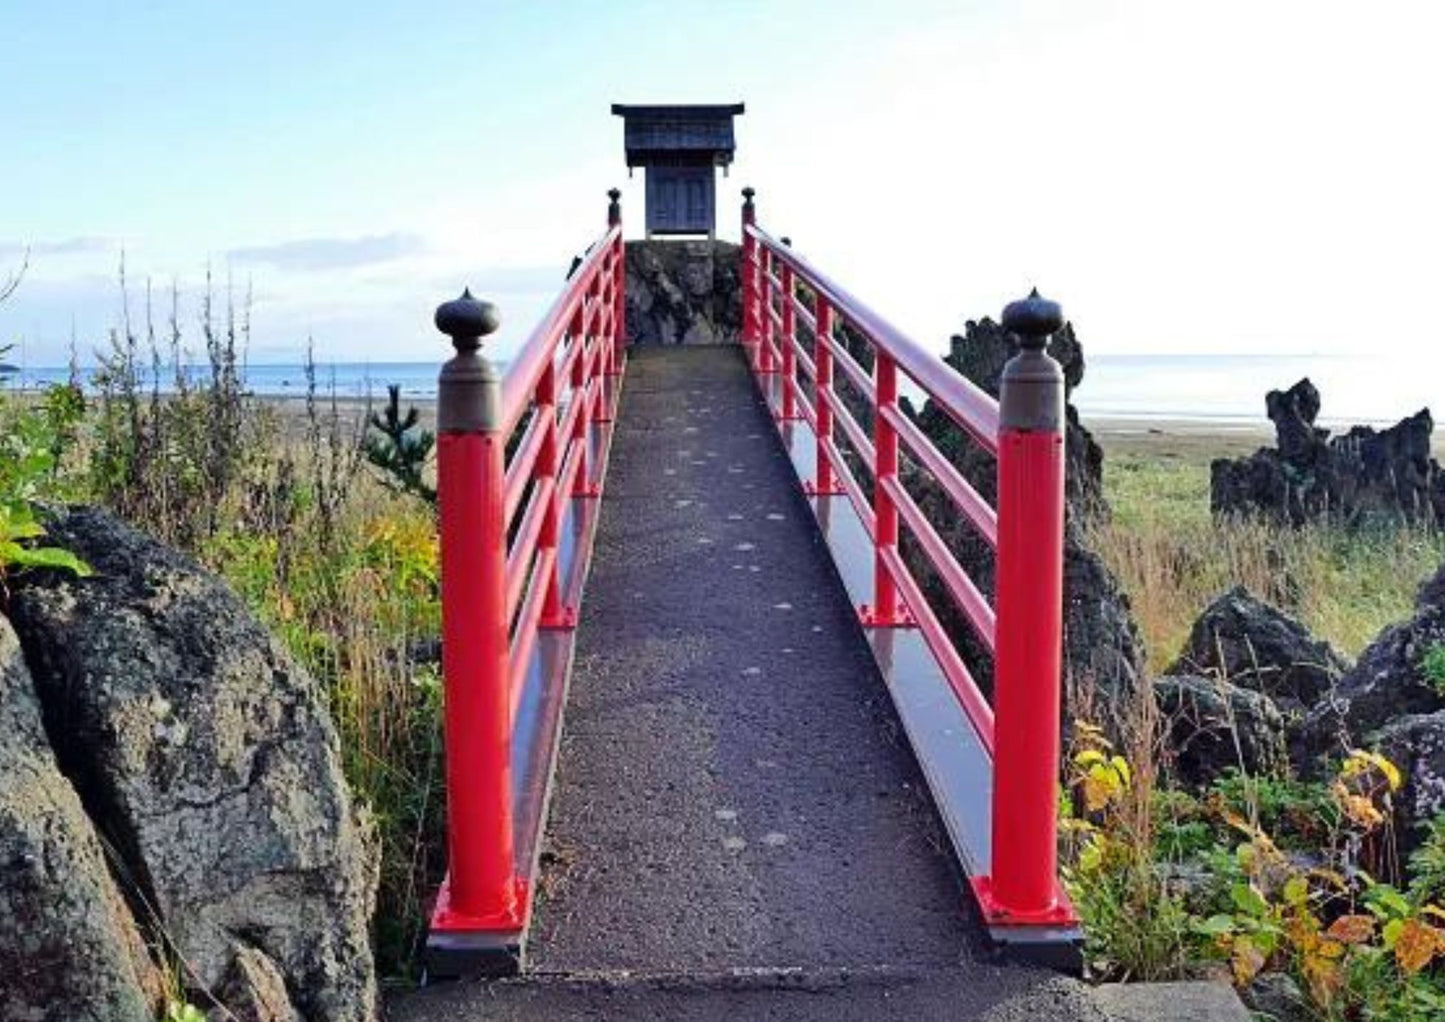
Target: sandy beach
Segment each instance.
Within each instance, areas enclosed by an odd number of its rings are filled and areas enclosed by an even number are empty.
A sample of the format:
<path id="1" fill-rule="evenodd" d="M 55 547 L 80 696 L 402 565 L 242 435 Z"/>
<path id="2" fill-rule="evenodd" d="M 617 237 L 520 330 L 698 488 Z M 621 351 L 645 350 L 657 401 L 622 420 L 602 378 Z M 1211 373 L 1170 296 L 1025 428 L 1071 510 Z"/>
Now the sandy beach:
<path id="1" fill-rule="evenodd" d="M 1191 463 L 1207 463 L 1214 458 L 1247 456 L 1260 447 L 1274 445 L 1273 425 L 1264 419 L 1257 425 L 1170 418 L 1161 419 L 1086 417 L 1083 421 L 1104 449 L 1106 455 L 1156 456 Z M 1445 431 L 1437 427 L 1433 437 L 1432 448 L 1436 458 L 1445 461 Z M 1340 426 L 1331 433 L 1344 432 L 1345 428 Z"/>

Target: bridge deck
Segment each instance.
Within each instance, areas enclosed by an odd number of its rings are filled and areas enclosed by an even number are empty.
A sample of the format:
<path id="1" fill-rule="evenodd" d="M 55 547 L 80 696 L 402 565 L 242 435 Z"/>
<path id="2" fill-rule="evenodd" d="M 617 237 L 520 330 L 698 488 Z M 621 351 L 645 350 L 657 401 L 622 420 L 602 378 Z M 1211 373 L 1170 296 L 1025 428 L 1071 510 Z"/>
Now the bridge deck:
<path id="1" fill-rule="evenodd" d="M 547 835 L 540 907 L 532 934 L 529 978 L 483 988 L 470 984 L 437 988 L 393 1005 L 398 1018 L 551 1018 L 615 1016 L 844 1018 L 1098 1017 L 1078 983 L 1042 973 L 985 963 L 934 809 L 888 696 L 767 413 L 737 349 L 640 349 L 631 356 L 587 597 Z"/>
<path id="2" fill-rule="evenodd" d="M 741 357 L 732 349 L 653 349 L 636 354 L 629 369 L 579 644 L 548 835 L 553 857 L 532 948 L 532 966 L 549 972 L 603 967 L 644 969 L 941 964 L 958 960 L 968 937 L 942 834 L 883 685 Z"/>

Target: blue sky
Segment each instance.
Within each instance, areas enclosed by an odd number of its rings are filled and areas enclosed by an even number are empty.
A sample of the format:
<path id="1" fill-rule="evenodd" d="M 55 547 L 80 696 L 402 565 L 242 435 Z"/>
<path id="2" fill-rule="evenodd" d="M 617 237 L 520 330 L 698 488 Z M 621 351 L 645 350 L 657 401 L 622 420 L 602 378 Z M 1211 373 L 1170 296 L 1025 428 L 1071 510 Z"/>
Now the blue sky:
<path id="1" fill-rule="evenodd" d="M 0 309 L 0 338 L 21 340 L 30 364 L 61 361 L 73 325 L 84 352 L 118 319 L 117 265 L 124 250 L 131 280 L 181 288 L 183 324 L 192 323 L 205 269 L 254 290 L 255 360 L 292 360 L 312 335 L 324 359 L 429 360 L 443 353 L 429 310 L 465 283 L 500 302 L 511 339 L 522 334 L 603 220 L 606 188 L 619 183 L 631 224 L 641 221 L 641 177 L 627 182 L 612 101 L 747 102 L 732 177 L 720 183 L 723 234 L 735 234 L 737 188 L 757 186 L 762 220 L 906 328 L 932 344 L 1035 283 L 1063 301 L 1091 351 L 1376 351 L 1389 344 L 1438 361 L 1441 327 L 1418 316 L 1441 288 L 1445 158 L 1439 122 L 1445 18 L 1435 2 L 1052 0 L 920 2 L 300 3 L 6 2 L 0 9 L 0 279 L 29 247 L 32 265 L 20 292 Z"/>

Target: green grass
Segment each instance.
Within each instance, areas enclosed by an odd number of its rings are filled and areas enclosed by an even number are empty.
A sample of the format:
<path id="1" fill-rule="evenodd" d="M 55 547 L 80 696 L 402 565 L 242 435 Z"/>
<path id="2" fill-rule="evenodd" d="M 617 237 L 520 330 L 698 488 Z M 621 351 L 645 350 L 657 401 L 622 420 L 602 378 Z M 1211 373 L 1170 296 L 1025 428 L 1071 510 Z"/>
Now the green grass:
<path id="1" fill-rule="evenodd" d="M 1439 643 L 1431 646 L 1426 650 L 1422 660 L 1422 670 L 1426 678 L 1438 693 L 1445 695 L 1445 643 Z"/>
<path id="2" fill-rule="evenodd" d="M 1209 469 L 1201 459 L 1157 450 L 1137 450 L 1110 456 L 1105 465 L 1105 491 L 1114 511 L 1112 522 L 1095 529 L 1091 541 L 1128 591 L 1155 670 L 1166 666 L 1181 647 L 1196 616 L 1210 600 L 1238 583 L 1298 616 L 1308 628 L 1353 657 L 1386 626 L 1410 615 L 1418 586 L 1445 561 L 1445 535 L 1411 527 L 1357 531 L 1323 524 L 1294 529 L 1261 521 L 1215 521 L 1209 511 Z"/>

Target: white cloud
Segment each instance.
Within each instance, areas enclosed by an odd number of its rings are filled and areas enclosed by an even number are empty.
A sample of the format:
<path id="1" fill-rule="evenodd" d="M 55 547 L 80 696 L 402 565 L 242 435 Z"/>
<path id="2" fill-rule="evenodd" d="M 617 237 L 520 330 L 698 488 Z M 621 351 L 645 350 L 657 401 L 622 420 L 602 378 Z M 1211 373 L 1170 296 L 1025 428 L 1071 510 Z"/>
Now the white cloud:
<path id="1" fill-rule="evenodd" d="M 267 265 L 278 269 L 299 271 L 353 269 L 388 263 L 424 252 L 426 247 L 424 240 L 415 234 L 394 232 L 389 234 L 342 238 L 307 238 L 233 249 L 227 254 L 234 263 Z"/>

